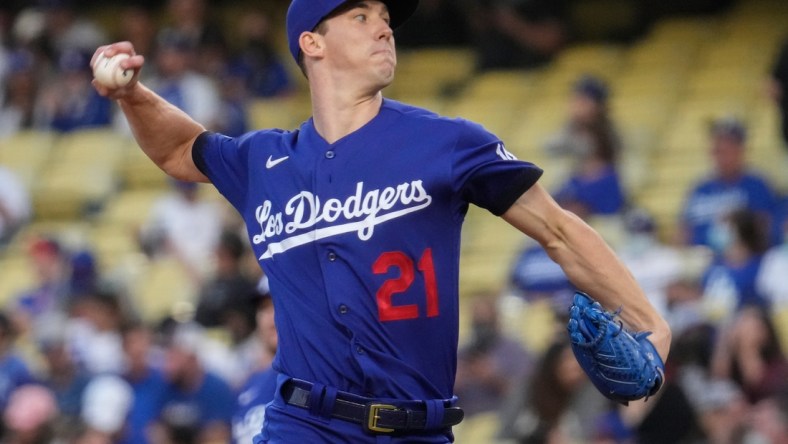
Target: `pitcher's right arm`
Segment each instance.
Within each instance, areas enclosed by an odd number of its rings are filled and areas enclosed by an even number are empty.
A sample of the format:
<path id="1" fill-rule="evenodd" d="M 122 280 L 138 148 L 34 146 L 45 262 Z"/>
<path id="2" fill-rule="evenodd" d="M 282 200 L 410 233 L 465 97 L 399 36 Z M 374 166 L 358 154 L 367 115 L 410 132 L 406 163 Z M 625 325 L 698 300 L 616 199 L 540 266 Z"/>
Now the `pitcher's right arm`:
<path id="1" fill-rule="evenodd" d="M 108 57 L 121 53 L 128 53 L 130 57 L 122 61 L 120 66 L 124 69 L 133 69 L 135 73 L 131 81 L 125 86 L 118 88 L 108 88 L 93 80 L 94 87 L 103 96 L 117 101 L 129 124 L 136 141 L 149 158 L 167 174 L 180 180 L 208 182 L 208 178 L 197 168 L 192 159 L 192 146 L 197 137 L 206 129 L 182 111 L 139 82 L 139 73 L 144 64 L 144 56 L 136 54 L 132 44 L 128 42 L 119 42 L 97 48 L 91 62 L 92 67 L 101 53 Z"/>

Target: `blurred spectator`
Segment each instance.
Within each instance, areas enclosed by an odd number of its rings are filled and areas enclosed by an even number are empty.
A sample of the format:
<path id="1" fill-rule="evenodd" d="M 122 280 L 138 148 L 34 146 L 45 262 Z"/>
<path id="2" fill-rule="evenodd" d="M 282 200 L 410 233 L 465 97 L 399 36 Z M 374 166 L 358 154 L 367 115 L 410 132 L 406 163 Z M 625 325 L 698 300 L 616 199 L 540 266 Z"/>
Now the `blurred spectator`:
<path id="1" fill-rule="evenodd" d="M 440 47 L 464 45 L 469 43 L 468 27 L 461 6 L 461 2 L 449 0 L 420 0 L 418 9 L 408 20 L 405 24 L 396 30 L 396 38 L 397 46 L 407 48 Z"/>
<path id="2" fill-rule="evenodd" d="M 161 370 L 153 365 L 152 341 L 153 337 L 149 328 L 143 324 L 136 323 L 125 326 L 123 332 L 123 345 L 126 365 L 123 375 L 131 387 L 133 395 L 133 401 L 129 411 L 126 431 L 119 443 L 124 444 L 145 444 L 152 443 L 151 439 L 152 427 L 160 416 L 167 390 L 167 383 Z"/>
<path id="3" fill-rule="evenodd" d="M 1 96 L 0 119 L 0 138 L 11 136 L 21 130 L 33 128 L 36 124 L 35 115 L 36 104 L 40 86 L 40 75 L 36 68 L 34 55 L 30 51 L 19 49 L 10 53 L 8 57 L 8 73 Z"/>
<path id="4" fill-rule="evenodd" d="M 28 256 L 37 281 L 34 287 L 21 293 L 11 305 L 11 313 L 22 334 L 29 332 L 34 325 L 44 325 L 48 316 L 64 313 L 68 302 L 70 271 L 68 254 L 61 246 L 59 242 L 53 239 L 43 237 L 34 240 L 28 248 Z"/>
<path id="5" fill-rule="evenodd" d="M 780 223 L 783 230 L 783 239 L 782 244 L 773 247 L 768 250 L 764 256 L 756 280 L 756 290 L 766 298 L 770 304 L 774 307 L 775 311 L 788 308 L 788 217 Z"/>
<path id="6" fill-rule="evenodd" d="M 238 392 L 237 402 L 233 417 L 233 444 L 244 444 L 253 442 L 254 436 L 258 435 L 262 429 L 266 405 L 273 400 L 276 388 L 277 373 L 271 366 L 271 358 L 275 355 L 278 344 L 278 338 L 274 321 L 274 306 L 269 293 L 260 293 L 257 299 L 256 315 L 257 319 L 257 334 L 265 351 L 266 359 L 258 364 L 258 366 Z"/>
<path id="7" fill-rule="evenodd" d="M 599 79 L 589 76 L 583 76 L 575 84 L 571 101 L 569 120 L 565 126 L 547 145 L 548 153 L 569 158 L 572 164 L 570 177 L 555 194 L 555 198 L 562 206 L 584 218 L 597 215 L 606 216 L 617 215 L 625 206 L 625 197 L 616 165 L 621 143 L 607 111 L 608 90 L 606 85 Z"/>
<path id="8" fill-rule="evenodd" d="M 245 241 L 236 232 L 224 231 L 216 251 L 216 273 L 213 278 L 204 284 L 200 291 L 194 320 L 204 326 L 221 328 L 229 338 L 229 344 L 236 370 L 231 373 L 233 386 L 245 380 L 249 373 L 249 367 L 256 364 L 260 357 L 260 348 L 257 339 L 253 333 L 255 329 L 255 311 L 258 295 L 255 282 L 245 275 L 242 269 L 242 263 L 247 252 Z"/>
<path id="9" fill-rule="evenodd" d="M 476 48 L 478 70 L 483 70 L 507 68 L 535 68 L 546 64 L 561 50 L 569 36 L 567 3 L 562 0 L 473 0 L 466 13 Z"/>
<path id="10" fill-rule="evenodd" d="M 771 76 L 771 92 L 772 96 L 778 105 L 781 116 L 782 124 L 782 134 L 785 148 L 788 149 L 788 38 L 783 43 L 780 51 L 775 61 Z"/>
<path id="11" fill-rule="evenodd" d="M 86 429 L 79 440 L 79 444 L 112 444 L 117 442 L 125 433 L 128 413 L 133 402 L 133 394 L 132 389 L 128 383 L 118 376 L 109 374 L 95 376 L 85 388 L 81 417 Z"/>
<path id="12" fill-rule="evenodd" d="M 618 405 L 600 420 L 595 433 L 595 441 L 622 442 L 631 442 L 641 444 L 655 444 L 693 442 L 699 438 L 700 432 L 695 419 L 695 413 L 686 396 L 679 385 L 671 379 L 667 379 L 665 384 L 656 395 L 645 401 L 630 402 L 628 406 Z"/>
<path id="13" fill-rule="evenodd" d="M 218 120 L 216 124 L 215 131 L 231 137 L 237 137 L 246 133 L 249 129 L 249 117 L 248 113 L 249 95 L 246 84 L 246 75 L 239 66 L 232 65 L 228 65 L 219 75 L 220 82 L 221 110 L 218 114 Z"/>
<path id="14" fill-rule="evenodd" d="M 529 243 L 518 256 L 511 272 L 510 281 L 516 293 L 520 295 L 527 301 L 533 301 L 541 299 L 549 299 L 554 306 L 565 308 L 573 296 L 575 288 L 569 281 L 560 266 L 549 257 L 546 251 L 537 244 Z"/>
<path id="15" fill-rule="evenodd" d="M 39 328 L 37 332 L 38 348 L 44 359 L 44 383 L 54 393 L 61 416 L 64 422 L 79 423 L 82 407 L 82 399 L 85 388 L 90 380 L 90 375 L 79 365 L 71 351 L 69 342 L 66 337 L 66 322 L 64 318 L 59 321 L 52 319 L 46 327 Z"/>
<path id="16" fill-rule="evenodd" d="M 28 4 L 25 8 L 19 11 L 15 16 L 11 31 L 11 40 L 17 49 L 30 51 L 38 61 L 51 61 L 52 57 L 52 49 L 46 42 L 45 35 L 46 25 L 46 16 L 42 9 Z"/>
<path id="17" fill-rule="evenodd" d="M 106 43 L 107 38 L 102 29 L 91 21 L 78 15 L 71 0 L 39 0 L 38 3 L 42 8 L 45 14 L 45 37 L 47 46 L 53 50 L 55 59 L 68 52 L 76 51 L 92 53 L 98 46 Z"/>
<path id="18" fill-rule="evenodd" d="M 18 229 L 28 221 L 31 215 L 31 201 L 27 190 L 13 171 L 0 164 L 0 251 L 2 247 L 16 233 Z"/>
<path id="19" fill-rule="evenodd" d="M 775 327 L 767 311 L 760 307 L 747 307 L 739 312 L 730 325 L 723 326 L 716 344 L 712 361 L 712 375 L 718 378 L 731 379 L 741 387 L 748 401 L 754 404 L 783 389 L 788 388 L 788 363 L 781 348 Z"/>
<path id="20" fill-rule="evenodd" d="M 142 228 L 141 237 L 143 249 L 151 255 L 167 254 L 177 259 L 191 275 L 200 280 L 210 272 L 213 266 L 212 260 L 218 244 L 222 229 L 222 213 L 220 207 L 213 202 L 200 199 L 198 184 L 171 179 L 172 191 L 158 200 L 152 208 L 147 221 Z"/>
<path id="21" fill-rule="evenodd" d="M 690 442 L 733 443 L 744 427 L 744 419 L 748 408 L 745 398 L 734 382 L 729 379 L 711 377 L 710 371 L 713 349 L 717 334 L 715 327 L 707 323 L 699 323 L 675 335 L 670 359 L 666 363 L 666 380 L 675 380 L 685 394 L 694 411 L 695 423 L 699 426 L 702 437 Z"/>
<path id="22" fill-rule="evenodd" d="M 741 441 L 747 427 L 747 415 L 749 406 L 744 395 L 736 384 L 727 379 L 711 379 L 693 370 L 682 376 L 682 385 L 685 389 L 689 400 L 693 403 L 697 418 L 704 438 L 701 442 L 716 443 L 737 443 Z"/>
<path id="23" fill-rule="evenodd" d="M 762 224 L 755 213 L 743 209 L 732 213 L 720 224 L 715 226 L 713 237 L 721 252 L 705 272 L 701 282 L 703 303 L 706 313 L 713 320 L 720 320 L 730 317 L 733 312 L 749 305 L 768 307 L 768 301 L 757 291 L 755 283 L 766 246 L 766 236 Z"/>
<path id="24" fill-rule="evenodd" d="M 205 0 L 168 0 L 166 6 L 170 23 L 161 30 L 160 34 L 169 35 L 182 41 L 185 45 L 194 50 L 192 69 L 206 76 L 215 76 L 222 71 L 229 57 L 229 49 L 227 40 L 221 25 L 216 19 L 217 15 L 209 15 L 209 3 Z"/>
<path id="25" fill-rule="evenodd" d="M 710 177 L 703 180 L 695 186 L 686 198 L 680 221 L 684 237 L 683 241 L 690 245 L 707 245 L 718 253 L 722 252 L 710 235 L 713 225 L 721 223 L 724 218 L 732 212 L 739 209 L 747 209 L 755 212 L 768 221 L 772 218 L 776 203 L 774 193 L 771 187 L 761 175 L 755 172 L 748 171 L 745 161 L 745 146 L 747 138 L 746 129 L 742 122 L 734 118 L 724 118 L 713 122 L 710 129 L 711 153 L 713 164 L 713 171 Z"/>
<path id="26" fill-rule="evenodd" d="M 118 35 L 113 38 L 113 41 L 128 41 L 133 44 L 136 53 L 146 55 L 153 54 L 156 39 L 157 27 L 152 11 L 138 4 L 124 5 L 121 13 L 123 18 L 119 24 Z M 140 75 L 147 75 L 144 72 Z"/>
<path id="27" fill-rule="evenodd" d="M 626 237 L 618 250 L 619 256 L 632 273 L 650 301 L 663 317 L 670 321 L 667 296 L 667 290 L 670 285 L 680 279 L 683 271 L 681 255 L 677 250 L 660 242 L 657 236 L 657 229 L 655 221 L 652 216 L 642 209 L 633 209 L 624 214 L 624 225 L 626 233 Z"/>
<path id="28" fill-rule="evenodd" d="M 3 421 L 6 428 L 3 438 L 3 443 L 14 444 L 43 444 L 55 442 L 55 422 L 59 412 L 52 393 L 44 387 L 37 385 L 26 385 L 14 391 L 10 398 L 8 406 L 3 413 Z"/>
<path id="29" fill-rule="evenodd" d="M 106 98 L 100 96 L 91 85 L 93 76 L 90 67 L 90 57 L 89 53 L 73 50 L 69 50 L 61 54 L 58 63 L 58 74 L 51 83 L 44 85 L 37 108 L 37 118 L 44 127 L 63 132 L 73 131 L 79 129 L 101 126 L 108 126 L 112 120 L 112 103 Z"/>
<path id="30" fill-rule="evenodd" d="M 595 76 L 585 75 L 579 78 L 573 86 L 569 104 L 567 121 L 559 132 L 550 138 L 545 147 L 548 155 L 555 157 L 568 157 L 577 165 L 581 164 L 584 159 L 596 156 L 611 164 L 615 163 L 620 152 L 622 143 L 617 130 L 610 116 L 608 105 L 610 93 L 606 83 Z M 601 143 L 596 140 L 601 138 Z"/>
<path id="31" fill-rule="evenodd" d="M 598 158 L 590 158 L 576 171 L 571 176 L 555 193 L 554 198 L 561 206 L 585 219 L 595 216 L 617 216 L 625 209 L 626 199 L 618 171 L 613 165 L 609 164 Z"/>
<path id="32" fill-rule="evenodd" d="M 116 374 L 120 373 L 124 364 L 121 333 L 120 331 L 125 319 L 119 295 L 106 290 L 99 290 L 75 297 L 71 309 L 71 318 L 69 319 L 66 333 L 70 348 L 81 367 L 91 374 L 111 373 Z"/>
<path id="33" fill-rule="evenodd" d="M 459 402 L 468 417 L 485 412 L 494 412 L 501 408 L 502 401 L 510 394 L 515 385 L 527 375 L 531 368 L 531 358 L 521 343 L 504 335 L 501 330 L 497 305 L 498 299 L 486 294 L 474 296 L 472 303 L 472 327 L 470 340 L 458 350 L 458 365 L 455 386 L 455 393 L 459 398 Z"/>
<path id="34" fill-rule="evenodd" d="M 223 44 L 226 40 L 221 25 L 215 21 L 215 16 L 208 15 L 208 2 L 204 0 L 168 0 L 166 5 L 170 23 L 165 29 L 173 32 L 186 40 L 190 46 L 203 50 L 219 42 Z"/>
<path id="35" fill-rule="evenodd" d="M 201 330 L 190 324 L 177 325 L 170 339 L 164 364 L 165 377 L 170 383 L 170 387 L 165 398 L 160 423 L 169 442 L 203 444 L 231 441 L 230 425 L 235 402 L 232 390 L 224 380 L 205 368 L 201 354 L 205 352 L 204 348 L 205 338 Z"/>
<path id="36" fill-rule="evenodd" d="M 522 380 L 523 385 L 513 392 L 506 403 L 501 421 L 502 426 L 498 436 L 503 442 L 536 443 L 588 442 L 593 436 L 598 418 L 609 403 L 590 382 L 575 358 L 566 335 L 562 335 L 552 343 L 538 361 L 532 376 Z"/>
<path id="37" fill-rule="evenodd" d="M 233 339 L 242 339 L 254 329 L 254 302 L 250 296 L 255 292 L 256 283 L 244 274 L 242 267 L 242 261 L 247 251 L 246 244 L 237 232 L 223 231 L 215 251 L 216 270 L 214 276 L 202 286 L 198 300 L 195 316 L 195 321 L 206 327 L 224 326 L 230 311 L 235 310 L 246 313 L 249 327 L 241 337 Z"/>
<path id="38" fill-rule="evenodd" d="M 9 317 L 4 313 L 0 311 L 0 411 L 4 410 L 8 404 L 11 394 L 19 387 L 34 382 L 34 377 L 27 364 L 15 349 L 16 333 L 15 329 Z"/>
<path id="39" fill-rule="evenodd" d="M 97 291 L 99 284 L 99 272 L 94 255 L 90 250 L 81 250 L 71 254 L 69 259 L 70 267 L 69 292 L 71 296 L 79 296 L 89 294 Z"/>
<path id="40" fill-rule="evenodd" d="M 220 120 L 220 92 L 212 79 L 195 70 L 197 49 L 187 37 L 179 34 L 170 29 L 166 29 L 159 32 L 156 42 L 156 51 L 154 57 L 156 72 L 148 82 L 149 87 L 158 94 L 196 120 L 203 123 L 208 129 L 214 129 Z"/>
<path id="41" fill-rule="evenodd" d="M 246 88 L 254 97 L 270 97 L 285 94 L 292 90 L 292 86 L 290 76 L 285 66 L 276 52 L 274 43 L 271 38 L 271 25 L 267 15 L 259 11 L 251 11 L 243 16 L 239 24 L 240 42 L 240 51 L 233 64 L 244 75 Z"/>
<path id="42" fill-rule="evenodd" d="M 749 417 L 749 422 L 750 430 L 746 437 L 747 442 L 782 443 L 788 442 L 788 390 L 783 389 L 779 392 L 773 394 L 769 397 L 757 403 L 751 410 Z"/>

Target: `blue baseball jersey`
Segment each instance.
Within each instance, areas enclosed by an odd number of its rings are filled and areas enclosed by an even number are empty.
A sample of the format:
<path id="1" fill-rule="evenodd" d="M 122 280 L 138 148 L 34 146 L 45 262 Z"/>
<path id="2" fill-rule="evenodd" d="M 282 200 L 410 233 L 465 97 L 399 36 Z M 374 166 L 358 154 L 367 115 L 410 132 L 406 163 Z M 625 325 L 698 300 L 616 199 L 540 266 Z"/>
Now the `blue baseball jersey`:
<path id="1" fill-rule="evenodd" d="M 560 266 L 552 260 L 544 249 L 536 245 L 525 248 L 516 260 L 510 276 L 511 282 L 515 288 L 523 292 L 528 299 L 533 295 L 556 295 L 566 293 L 573 293 L 575 289 Z"/>
<path id="2" fill-rule="evenodd" d="M 561 203 L 574 203 L 583 205 L 591 214 L 604 215 L 613 215 L 621 211 L 625 204 L 626 199 L 620 181 L 618 173 L 614 167 L 608 165 L 598 176 L 588 177 L 581 174 L 575 174 L 563 185 L 555 195 L 555 199 Z"/>
<path id="3" fill-rule="evenodd" d="M 772 217 L 775 210 L 776 200 L 773 191 L 764 179 L 754 174 L 745 174 L 738 180 L 734 182 L 726 182 L 717 178 L 712 178 L 701 182 L 692 190 L 687 199 L 682 214 L 682 219 L 689 231 L 689 243 L 695 245 L 711 245 L 709 238 L 709 232 L 714 223 L 720 221 L 727 215 L 736 210 L 747 209 Z"/>
<path id="4" fill-rule="evenodd" d="M 266 405 L 274 399 L 277 383 L 277 373 L 271 367 L 252 374 L 239 390 L 236 407 L 232 421 L 233 444 L 251 444 L 253 440 L 261 431 L 265 417 Z"/>
<path id="5" fill-rule="evenodd" d="M 735 310 L 748 305 L 754 305 L 768 308 L 770 302 L 757 290 L 756 283 L 757 275 L 762 262 L 762 255 L 754 255 L 741 265 L 732 265 L 719 258 L 715 259 L 705 272 L 702 278 L 702 286 L 705 292 L 712 296 L 716 294 L 730 294 L 735 296 Z"/>
<path id="6" fill-rule="evenodd" d="M 148 436 L 150 427 L 159 417 L 168 395 L 169 385 L 161 370 L 150 367 L 146 375 L 139 378 L 133 378 L 126 374 L 126 381 L 131 385 L 134 397 L 127 418 L 127 422 L 123 436 L 119 440 L 120 444 L 149 444 Z"/>
<path id="7" fill-rule="evenodd" d="M 262 130 L 235 139 L 206 131 L 194 143 L 193 157 L 197 166 L 244 217 L 255 254 L 268 277 L 274 304 L 279 346 L 273 368 L 280 373 L 364 396 L 399 399 L 449 399 L 453 394 L 458 334 L 458 281 L 461 225 L 470 202 L 500 216 L 543 172 L 532 164 L 514 159 L 499 139 L 478 125 L 461 119 L 448 119 L 422 109 L 385 99 L 377 116 L 361 128 L 331 144 L 318 134 L 311 118 L 294 131 Z"/>

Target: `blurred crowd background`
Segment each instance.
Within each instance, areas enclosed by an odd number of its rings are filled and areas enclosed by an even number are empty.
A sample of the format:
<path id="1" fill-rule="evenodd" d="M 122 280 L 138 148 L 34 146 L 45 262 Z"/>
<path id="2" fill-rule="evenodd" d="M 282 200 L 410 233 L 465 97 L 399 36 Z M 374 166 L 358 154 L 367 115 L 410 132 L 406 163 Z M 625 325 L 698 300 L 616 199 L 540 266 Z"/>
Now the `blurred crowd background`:
<path id="1" fill-rule="evenodd" d="M 542 182 L 560 202 L 598 229 L 631 269 L 650 299 L 672 325 L 674 345 L 667 364 L 668 384 L 654 399 L 625 407 L 605 401 L 588 382 L 570 352 L 564 325 L 574 288 L 538 246 L 491 215 L 471 208 L 464 231 L 461 261 L 462 326 L 456 390 L 468 415 L 455 434 L 461 443 L 788 443 L 788 160 L 788 2 L 781 0 L 422 0 L 416 16 L 396 33 L 399 51 L 398 77 L 385 96 L 479 122 L 503 139 L 511 153 L 546 169 Z M 97 46 L 119 40 L 130 40 L 147 61 L 141 80 L 210 129 L 234 136 L 255 128 L 295 128 L 311 114 L 305 81 L 287 54 L 283 28 L 288 1 L 135 1 L 4 0 L 0 7 L 0 387 L 0 443 L 223 443 L 247 439 L 259 426 L 247 416 L 237 417 L 245 402 L 244 382 L 269 366 L 276 347 L 266 281 L 250 252 L 242 221 L 211 187 L 168 180 L 139 150 L 115 104 L 95 94 L 88 60 Z"/>

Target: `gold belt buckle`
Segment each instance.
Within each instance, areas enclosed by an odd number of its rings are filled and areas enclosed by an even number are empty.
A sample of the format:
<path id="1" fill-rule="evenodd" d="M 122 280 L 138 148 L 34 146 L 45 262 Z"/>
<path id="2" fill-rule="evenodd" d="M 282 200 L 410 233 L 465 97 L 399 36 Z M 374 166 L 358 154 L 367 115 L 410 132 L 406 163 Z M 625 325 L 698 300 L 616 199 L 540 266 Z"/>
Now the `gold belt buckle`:
<path id="1" fill-rule="evenodd" d="M 399 410 L 396 406 L 385 404 L 368 404 L 367 409 L 368 409 L 367 418 L 367 429 L 374 432 L 381 433 L 391 433 L 396 430 L 390 428 L 380 427 L 377 424 L 380 419 L 379 411 L 384 410 Z"/>

